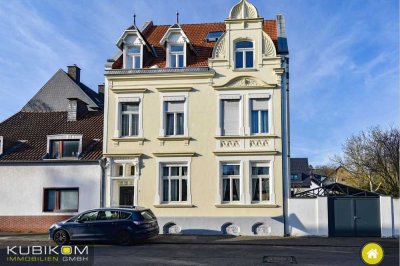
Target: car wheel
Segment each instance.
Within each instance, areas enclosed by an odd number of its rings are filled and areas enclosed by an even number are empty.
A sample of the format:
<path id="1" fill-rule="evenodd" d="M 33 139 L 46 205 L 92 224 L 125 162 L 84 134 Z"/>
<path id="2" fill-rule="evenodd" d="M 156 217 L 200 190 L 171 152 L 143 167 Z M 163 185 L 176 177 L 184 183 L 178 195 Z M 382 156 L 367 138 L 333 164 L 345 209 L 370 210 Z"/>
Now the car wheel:
<path id="1" fill-rule="evenodd" d="M 63 230 L 59 230 L 54 233 L 53 239 L 56 244 L 61 245 L 67 244 L 69 241 L 69 236 L 67 232 Z"/>
<path id="2" fill-rule="evenodd" d="M 116 239 L 118 244 L 121 245 L 130 245 L 132 242 L 132 240 L 130 236 L 130 233 L 126 231 L 121 231 L 121 232 L 117 234 L 117 239 Z"/>

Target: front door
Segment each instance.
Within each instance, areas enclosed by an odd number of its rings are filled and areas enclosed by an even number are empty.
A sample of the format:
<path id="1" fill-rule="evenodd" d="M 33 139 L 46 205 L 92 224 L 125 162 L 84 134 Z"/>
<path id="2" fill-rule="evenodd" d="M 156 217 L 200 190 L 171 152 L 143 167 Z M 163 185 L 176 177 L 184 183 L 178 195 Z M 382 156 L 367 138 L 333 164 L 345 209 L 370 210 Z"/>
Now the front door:
<path id="1" fill-rule="evenodd" d="M 132 186 L 123 186 L 121 187 L 120 188 L 120 194 L 119 205 L 123 205 L 132 206 L 134 205 L 134 187 Z"/>

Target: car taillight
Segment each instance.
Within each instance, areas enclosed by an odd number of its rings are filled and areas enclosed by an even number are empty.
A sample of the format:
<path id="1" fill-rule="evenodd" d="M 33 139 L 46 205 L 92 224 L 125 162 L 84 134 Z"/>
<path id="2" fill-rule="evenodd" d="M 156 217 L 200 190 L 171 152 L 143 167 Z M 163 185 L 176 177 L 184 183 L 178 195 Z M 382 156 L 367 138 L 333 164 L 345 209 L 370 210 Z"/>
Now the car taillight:
<path id="1" fill-rule="evenodd" d="M 147 224 L 147 222 L 145 221 L 134 221 L 132 222 L 136 225 L 140 225 Z"/>

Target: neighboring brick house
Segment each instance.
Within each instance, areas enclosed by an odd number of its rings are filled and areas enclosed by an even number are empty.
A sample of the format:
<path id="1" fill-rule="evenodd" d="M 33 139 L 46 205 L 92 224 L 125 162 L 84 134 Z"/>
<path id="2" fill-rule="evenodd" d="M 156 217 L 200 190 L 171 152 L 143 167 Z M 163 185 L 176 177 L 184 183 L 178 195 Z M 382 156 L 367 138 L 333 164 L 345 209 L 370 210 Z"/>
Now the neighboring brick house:
<path id="1" fill-rule="evenodd" d="M 288 53 L 283 16 L 279 14 L 276 19 L 266 20 L 261 17 L 255 6 L 245 0 L 241 0 L 231 10 L 227 19 L 219 23 L 158 25 L 148 22 L 140 29 L 134 25 L 125 30 L 117 43 L 120 52 L 106 63 L 105 118 L 104 155 L 108 160 L 105 187 L 105 205 L 132 204 L 151 208 L 157 216 L 164 233 L 267 235 L 284 235 L 285 202 L 289 188 L 288 157 L 289 135 L 288 85 Z"/>
<path id="2" fill-rule="evenodd" d="M 0 231 L 26 231 L 45 232 L 52 223 L 65 219 L 81 211 L 100 206 L 101 197 L 100 193 L 101 189 L 102 169 L 101 165 L 103 128 L 103 96 L 100 85 L 100 93 L 96 93 L 80 82 L 80 69 L 74 65 L 68 67 L 68 74 L 60 69 L 20 111 L 4 121 L 0 123 Z"/>

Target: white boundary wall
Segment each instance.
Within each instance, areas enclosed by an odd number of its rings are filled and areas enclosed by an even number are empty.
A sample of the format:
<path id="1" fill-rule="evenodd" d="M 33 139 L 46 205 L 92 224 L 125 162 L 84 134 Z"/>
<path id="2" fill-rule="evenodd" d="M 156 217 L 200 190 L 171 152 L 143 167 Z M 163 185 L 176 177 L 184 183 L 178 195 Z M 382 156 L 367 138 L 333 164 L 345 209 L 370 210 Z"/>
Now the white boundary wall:
<path id="1" fill-rule="evenodd" d="M 400 213 L 399 204 L 400 199 L 395 199 L 391 197 L 387 196 L 380 196 L 380 209 L 381 231 L 381 237 L 399 237 L 399 233 L 400 221 L 399 217 Z"/>
<path id="2" fill-rule="evenodd" d="M 61 213 L 43 212 L 43 188 L 62 188 L 75 187 L 79 188 L 79 212 L 94 208 L 100 207 L 100 191 L 101 169 L 98 163 L 76 164 L 55 163 L 51 164 L 26 164 L 0 165 L 0 193 L 1 197 L 0 204 L 0 216 L 35 215 L 72 215 L 76 213 Z"/>
<path id="3" fill-rule="evenodd" d="M 295 236 L 328 236 L 328 202 L 327 197 L 320 197 L 316 198 L 289 198 L 289 210 L 288 221 L 289 231 L 290 235 Z"/>

